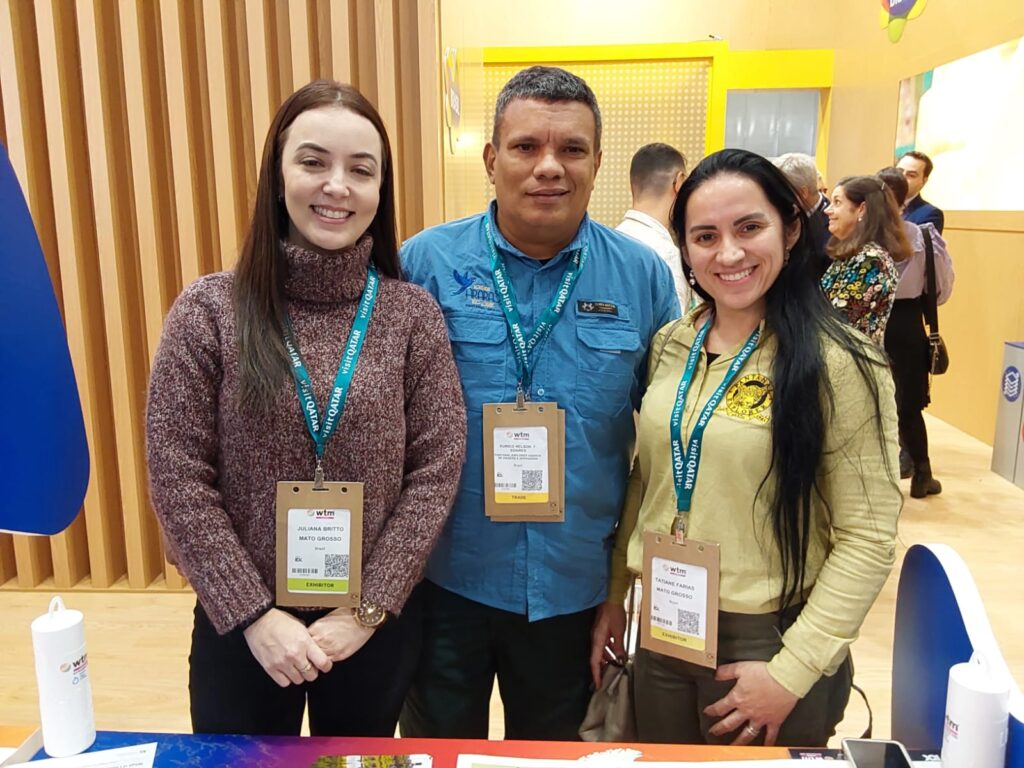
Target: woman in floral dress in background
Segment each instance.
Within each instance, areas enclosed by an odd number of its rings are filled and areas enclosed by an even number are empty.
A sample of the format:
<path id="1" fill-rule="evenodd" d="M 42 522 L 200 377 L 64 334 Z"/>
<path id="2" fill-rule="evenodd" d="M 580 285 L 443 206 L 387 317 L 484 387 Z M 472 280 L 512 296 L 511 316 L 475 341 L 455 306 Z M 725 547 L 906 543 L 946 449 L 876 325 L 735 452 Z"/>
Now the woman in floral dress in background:
<path id="1" fill-rule="evenodd" d="M 911 249 L 903 229 L 902 220 L 892 192 L 877 176 L 857 176 L 843 178 L 833 191 L 827 214 L 832 237 L 827 250 L 833 261 L 822 278 L 822 288 L 833 305 L 853 327 L 865 334 L 879 345 L 883 344 L 886 324 L 892 307 L 899 275 L 894 262 L 902 262 L 911 255 Z"/>

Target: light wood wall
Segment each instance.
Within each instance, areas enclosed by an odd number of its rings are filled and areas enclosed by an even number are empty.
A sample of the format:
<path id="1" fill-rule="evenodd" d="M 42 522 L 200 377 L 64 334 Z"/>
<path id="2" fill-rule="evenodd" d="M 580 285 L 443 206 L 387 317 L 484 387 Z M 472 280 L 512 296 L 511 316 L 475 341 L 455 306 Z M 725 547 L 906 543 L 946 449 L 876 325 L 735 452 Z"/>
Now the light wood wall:
<path id="1" fill-rule="evenodd" d="M 265 132 L 282 98 L 312 79 L 327 77 L 354 84 L 377 106 L 388 128 L 396 161 L 400 231 L 403 237 L 442 220 L 437 0 L 0 0 L 0 134 L 28 200 L 63 316 L 82 401 L 92 470 L 82 512 L 66 532 L 50 537 L 0 535 L 0 585 L 19 587 L 182 588 L 185 582 L 163 556 L 156 522 L 148 501 L 144 443 L 144 413 L 149 367 L 167 310 L 182 288 L 202 274 L 231 268 L 250 213 Z"/>

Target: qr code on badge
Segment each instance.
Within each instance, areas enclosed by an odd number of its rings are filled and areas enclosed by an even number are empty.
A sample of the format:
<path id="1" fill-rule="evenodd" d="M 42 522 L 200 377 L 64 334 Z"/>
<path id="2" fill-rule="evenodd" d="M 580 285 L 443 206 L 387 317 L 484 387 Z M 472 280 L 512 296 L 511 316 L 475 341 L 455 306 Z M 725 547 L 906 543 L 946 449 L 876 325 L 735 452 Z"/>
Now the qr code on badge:
<path id="1" fill-rule="evenodd" d="M 543 475 L 543 470 L 539 469 L 532 470 L 522 470 L 522 491 L 539 491 L 542 489 Z"/>
<path id="2" fill-rule="evenodd" d="M 699 613 L 682 609 L 679 608 L 677 618 L 677 631 L 684 634 L 695 636 L 699 636 Z"/>
<path id="3" fill-rule="evenodd" d="M 335 554 L 327 554 L 325 557 L 325 570 L 324 574 L 325 578 L 331 578 L 344 579 L 349 577 L 349 555 Z"/>

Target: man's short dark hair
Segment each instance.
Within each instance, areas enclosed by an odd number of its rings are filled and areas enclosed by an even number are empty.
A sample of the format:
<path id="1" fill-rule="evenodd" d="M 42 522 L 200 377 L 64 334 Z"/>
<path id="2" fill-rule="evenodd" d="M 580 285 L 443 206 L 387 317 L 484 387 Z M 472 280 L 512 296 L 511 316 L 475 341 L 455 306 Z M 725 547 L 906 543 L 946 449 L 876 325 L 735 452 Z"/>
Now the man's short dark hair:
<path id="1" fill-rule="evenodd" d="M 595 151 L 600 149 L 602 125 L 600 113 L 594 93 L 583 79 L 561 68 L 536 65 L 516 73 L 503 87 L 496 100 L 492 144 L 497 147 L 499 143 L 499 129 L 505 111 L 511 102 L 518 99 L 533 99 L 550 103 L 575 101 L 583 104 L 590 108 L 595 120 Z"/>
<path id="2" fill-rule="evenodd" d="M 888 167 L 881 170 L 877 173 L 878 178 L 892 191 L 897 203 L 901 208 L 904 204 L 909 190 L 908 182 L 902 172 L 897 167 Z"/>
<path id="3" fill-rule="evenodd" d="M 685 158 L 677 149 L 665 143 L 651 143 L 640 148 L 633 156 L 630 167 L 630 184 L 633 195 L 638 196 L 646 194 L 663 194 L 671 184 L 676 174 L 681 171 L 685 172 Z"/>
<path id="4" fill-rule="evenodd" d="M 924 171 L 923 176 L 926 180 L 930 175 L 933 169 L 933 163 L 929 156 L 922 152 L 914 150 L 912 150 L 903 154 L 900 158 L 909 156 L 920 161 L 924 164 Z"/>

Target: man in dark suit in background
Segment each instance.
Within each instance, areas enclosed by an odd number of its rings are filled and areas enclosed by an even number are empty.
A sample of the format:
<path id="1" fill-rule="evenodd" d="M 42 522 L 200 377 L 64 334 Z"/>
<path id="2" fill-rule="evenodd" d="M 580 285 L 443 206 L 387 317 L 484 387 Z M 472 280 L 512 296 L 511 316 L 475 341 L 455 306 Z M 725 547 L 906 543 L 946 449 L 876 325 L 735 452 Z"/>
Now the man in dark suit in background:
<path id="1" fill-rule="evenodd" d="M 829 266 L 830 259 L 826 252 L 826 246 L 831 236 L 828 230 L 828 218 L 825 213 L 829 201 L 819 190 L 820 174 L 816 167 L 814 158 L 804 153 L 786 153 L 774 159 L 773 163 L 780 169 L 797 191 L 809 220 L 809 232 L 814 250 L 817 255 L 816 266 L 816 274 L 819 280 Z"/>
<path id="2" fill-rule="evenodd" d="M 902 172 L 908 183 L 908 196 L 903 212 L 903 219 L 919 225 L 926 223 L 932 223 L 941 235 L 944 224 L 944 215 L 942 210 L 921 198 L 920 193 L 923 187 L 927 182 L 933 168 L 932 160 L 923 152 L 909 151 L 902 156 L 896 167 Z"/>

